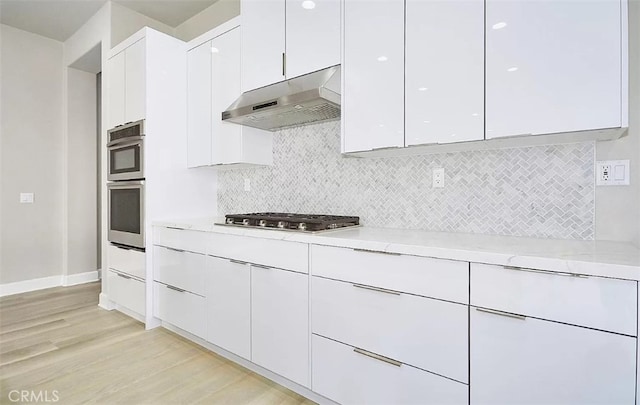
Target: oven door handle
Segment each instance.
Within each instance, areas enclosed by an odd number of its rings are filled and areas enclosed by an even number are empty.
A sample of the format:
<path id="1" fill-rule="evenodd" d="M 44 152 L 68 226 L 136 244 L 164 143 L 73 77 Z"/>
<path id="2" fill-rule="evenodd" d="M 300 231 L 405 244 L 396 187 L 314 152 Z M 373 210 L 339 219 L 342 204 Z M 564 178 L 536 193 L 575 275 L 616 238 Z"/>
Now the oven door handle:
<path id="1" fill-rule="evenodd" d="M 132 137 L 127 137 L 114 140 L 109 142 L 106 146 L 109 148 L 115 146 L 122 146 L 133 145 L 138 143 L 144 139 L 143 136 L 136 136 Z"/>

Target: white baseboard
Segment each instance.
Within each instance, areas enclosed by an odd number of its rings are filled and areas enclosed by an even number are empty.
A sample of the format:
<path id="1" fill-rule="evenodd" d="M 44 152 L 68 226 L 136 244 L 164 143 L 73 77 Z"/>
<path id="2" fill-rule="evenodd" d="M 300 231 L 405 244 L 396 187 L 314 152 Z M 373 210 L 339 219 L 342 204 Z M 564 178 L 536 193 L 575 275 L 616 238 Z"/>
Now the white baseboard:
<path id="1" fill-rule="evenodd" d="M 99 296 L 99 307 L 109 311 L 115 309 L 115 304 L 109 299 L 108 295 L 102 292 L 101 292 Z"/>
<path id="2" fill-rule="evenodd" d="M 68 275 L 60 275 L 35 279 L 21 281 L 12 283 L 0 284 L 0 297 L 23 293 L 33 291 L 62 286 L 69 286 L 96 281 L 99 280 L 99 271 L 90 271 L 90 272 Z"/>
<path id="3" fill-rule="evenodd" d="M 62 275 L 56 275 L 58 276 L 53 276 L 10 283 L 0 284 L 0 297 L 38 290 L 61 286 L 62 284 Z"/>
<path id="4" fill-rule="evenodd" d="M 99 270 L 94 270 L 96 271 L 91 271 L 87 272 L 62 276 L 62 286 L 69 286 L 81 284 L 95 281 L 99 280 Z"/>

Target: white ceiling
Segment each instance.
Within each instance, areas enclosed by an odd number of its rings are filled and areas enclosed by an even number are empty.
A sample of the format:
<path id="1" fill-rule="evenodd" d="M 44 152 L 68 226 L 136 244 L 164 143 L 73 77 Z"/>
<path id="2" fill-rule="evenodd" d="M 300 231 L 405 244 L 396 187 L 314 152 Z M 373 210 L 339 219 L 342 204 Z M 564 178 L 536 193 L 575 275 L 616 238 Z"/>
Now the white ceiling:
<path id="1" fill-rule="evenodd" d="M 0 0 L 0 23 L 34 33 L 60 41 L 65 41 L 105 4 L 107 0 Z M 115 2 L 168 25 L 174 28 L 216 2 L 218 0 L 113 0 Z"/>

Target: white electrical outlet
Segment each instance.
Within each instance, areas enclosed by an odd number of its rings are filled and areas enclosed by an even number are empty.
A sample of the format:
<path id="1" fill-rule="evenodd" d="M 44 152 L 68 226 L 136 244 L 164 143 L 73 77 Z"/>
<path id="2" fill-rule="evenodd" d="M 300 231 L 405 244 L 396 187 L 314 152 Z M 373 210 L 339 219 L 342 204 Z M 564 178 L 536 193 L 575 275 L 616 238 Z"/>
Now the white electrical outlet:
<path id="1" fill-rule="evenodd" d="M 249 192 L 251 189 L 250 179 L 246 178 L 244 180 L 244 191 Z"/>
<path id="2" fill-rule="evenodd" d="M 20 193 L 20 203 L 33 203 L 34 201 L 34 193 Z"/>
<path id="3" fill-rule="evenodd" d="M 596 185 L 601 186 L 624 185 L 629 185 L 629 175 L 630 173 L 629 168 L 630 160 L 618 160 L 614 161 L 596 161 Z"/>
<path id="4" fill-rule="evenodd" d="M 432 187 L 435 188 L 444 188 L 444 168 L 435 168 L 437 169 L 433 169 L 432 180 Z"/>

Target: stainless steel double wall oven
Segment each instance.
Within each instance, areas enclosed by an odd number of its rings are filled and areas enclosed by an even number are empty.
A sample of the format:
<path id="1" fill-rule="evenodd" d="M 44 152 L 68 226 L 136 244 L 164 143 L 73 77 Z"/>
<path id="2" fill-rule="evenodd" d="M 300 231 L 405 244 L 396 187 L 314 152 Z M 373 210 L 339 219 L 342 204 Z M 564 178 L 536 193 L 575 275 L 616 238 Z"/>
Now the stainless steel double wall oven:
<path id="1" fill-rule="evenodd" d="M 145 245 L 144 213 L 145 184 L 144 177 L 144 143 L 145 139 L 144 120 L 141 120 L 116 127 L 108 131 L 108 177 L 108 240 L 115 244 L 144 249 Z"/>

